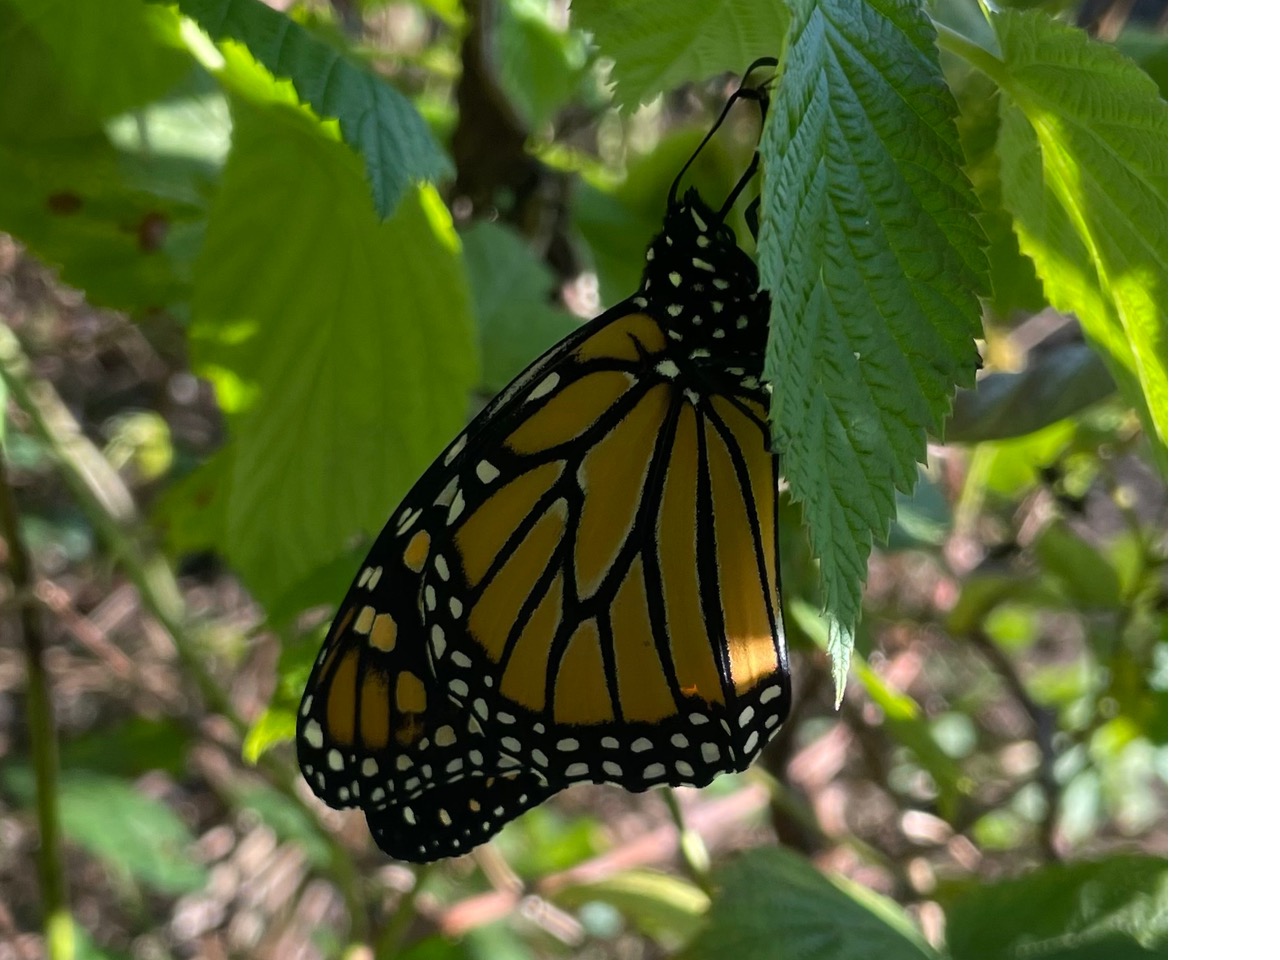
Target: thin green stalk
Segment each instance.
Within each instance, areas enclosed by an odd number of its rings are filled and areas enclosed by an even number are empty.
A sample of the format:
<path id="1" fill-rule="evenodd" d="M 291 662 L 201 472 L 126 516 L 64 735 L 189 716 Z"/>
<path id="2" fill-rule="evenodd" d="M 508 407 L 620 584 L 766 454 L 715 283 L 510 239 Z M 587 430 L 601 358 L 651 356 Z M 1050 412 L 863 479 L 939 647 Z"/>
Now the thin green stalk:
<path id="1" fill-rule="evenodd" d="M 687 826 L 677 797 L 671 787 L 664 787 L 661 792 L 678 832 L 680 855 L 691 877 L 704 892 L 712 894 L 714 889 L 710 873 L 710 857 L 703 839 L 698 833 Z"/>
<path id="2" fill-rule="evenodd" d="M 965 60 L 984 73 L 1003 87 L 1009 87 L 1010 76 L 1005 63 L 992 53 L 966 36 L 943 24 L 935 22 L 934 26 L 937 32 L 937 43 L 939 47 Z"/>
<path id="3" fill-rule="evenodd" d="M 47 954 L 51 960 L 70 960 L 74 955 L 73 929 L 61 859 L 62 847 L 58 800 L 58 745 L 48 681 L 43 659 L 44 641 L 35 593 L 34 574 L 27 549 L 21 533 L 18 511 L 12 495 L 4 456 L 0 452 L 0 532 L 7 546 L 9 572 L 19 611 L 27 678 L 27 708 L 36 791 L 35 795 L 40 841 L 37 851 L 38 877 L 43 907 Z"/>
<path id="4" fill-rule="evenodd" d="M 426 885 L 429 874 L 428 868 L 420 866 L 414 868 L 414 882 L 411 888 L 403 895 L 388 919 L 383 925 L 372 946 L 375 957 L 393 956 L 399 952 L 404 937 L 415 917 L 417 896 Z"/>

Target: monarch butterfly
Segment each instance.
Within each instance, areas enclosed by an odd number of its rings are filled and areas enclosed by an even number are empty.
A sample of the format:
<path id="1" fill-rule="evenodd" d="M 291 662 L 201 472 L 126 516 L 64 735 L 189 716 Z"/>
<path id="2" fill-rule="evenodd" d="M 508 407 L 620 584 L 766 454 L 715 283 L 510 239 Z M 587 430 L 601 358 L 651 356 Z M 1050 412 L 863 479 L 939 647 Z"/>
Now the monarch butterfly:
<path id="1" fill-rule="evenodd" d="M 679 196 L 680 174 L 672 185 L 662 229 L 648 248 L 641 289 L 553 346 L 499 393 L 418 480 L 382 530 L 339 608 L 311 673 L 298 713 L 297 748 L 301 771 L 316 794 L 333 808 L 362 807 L 375 842 L 392 857 L 421 863 L 466 852 L 494 835 L 505 823 L 577 780 L 616 784 L 637 792 L 662 784 L 704 785 L 723 772 L 744 770 L 790 712 L 789 671 L 779 603 L 776 460 L 770 449 L 769 392 L 761 381 L 770 301 L 724 218 L 757 168 L 758 156 L 718 211 L 691 189 Z M 765 111 L 765 93 L 743 83 L 703 142 L 704 147 L 737 99 L 755 100 Z"/>

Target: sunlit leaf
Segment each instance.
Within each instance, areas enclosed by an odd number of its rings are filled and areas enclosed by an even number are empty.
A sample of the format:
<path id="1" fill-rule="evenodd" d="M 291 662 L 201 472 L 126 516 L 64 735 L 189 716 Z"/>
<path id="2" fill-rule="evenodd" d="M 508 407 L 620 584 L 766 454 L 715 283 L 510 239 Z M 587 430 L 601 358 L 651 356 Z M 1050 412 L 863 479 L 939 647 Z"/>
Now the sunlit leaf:
<path id="1" fill-rule="evenodd" d="M 759 57 L 777 56 L 787 27 L 787 10 L 782 0 L 761 0 L 752 4 L 729 0 L 701 0 L 693 4 L 679 0 L 574 0 L 571 7 L 575 25 L 590 32 L 603 54 L 615 61 L 613 73 L 616 100 L 631 109 L 682 83 L 704 79 L 721 72 L 741 72 Z"/>
<path id="2" fill-rule="evenodd" d="M 179 8 L 215 38 L 240 41 L 275 76 L 291 80 L 301 100 L 322 116 L 337 119 L 344 140 L 360 152 L 378 213 L 383 218 L 391 217 L 416 180 L 435 181 L 451 174 L 451 162 L 414 106 L 398 90 L 321 42 L 283 14 L 256 0 L 178 0 Z"/>
<path id="3" fill-rule="evenodd" d="M 1159 461 L 1168 442 L 1167 303 L 1168 296 L 1167 105 L 1152 79 L 1114 49 L 1040 13 L 1007 12 L 993 18 L 1003 54 L 1003 67 L 993 70 L 1004 94 L 999 148 L 1005 200 L 1011 210 L 1022 248 L 1035 262 L 1050 301 L 1060 310 L 1074 312 L 1128 399 L 1148 422 Z"/>
<path id="4" fill-rule="evenodd" d="M 648 870 L 633 870 L 615 874 L 602 880 L 565 887 L 556 891 L 554 900 L 563 907 L 579 908 L 592 903 L 605 903 L 614 908 L 641 932 L 669 948 L 686 942 L 695 932 L 710 902 L 706 893 L 687 881 L 671 875 Z"/>
<path id="5" fill-rule="evenodd" d="M 193 305 L 192 352 L 197 369 L 214 379 L 220 402 L 231 411 L 231 444 L 218 466 L 225 480 L 210 489 L 226 503 L 217 545 L 267 607 L 341 552 L 354 534 L 378 530 L 397 500 L 462 424 L 475 374 L 475 349 L 458 241 L 442 202 L 429 187 L 413 193 L 390 220 L 380 221 L 367 203 L 357 160 L 314 121 L 288 105 L 236 100 L 234 141 L 201 256 Z"/>

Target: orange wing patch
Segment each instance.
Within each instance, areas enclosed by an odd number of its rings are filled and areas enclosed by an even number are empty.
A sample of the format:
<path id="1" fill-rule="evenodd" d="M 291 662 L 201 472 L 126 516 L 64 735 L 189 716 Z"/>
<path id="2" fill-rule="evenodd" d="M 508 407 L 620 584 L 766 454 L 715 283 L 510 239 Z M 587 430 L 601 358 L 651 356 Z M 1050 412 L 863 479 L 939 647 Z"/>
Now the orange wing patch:
<path id="1" fill-rule="evenodd" d="M 640 347 L 647 353 L 658 353 L 667 346 L 666 338 L 658 324 L 649 316 L 637 313 L 628 315 L 614 320 L 581 344 L 574 352 L 577 360 L 610 359 L 631 363 L 641 360 Z"/>
<path id="2" fill-rule="evenodd" d="M 559 477 L 563 469 L 563 462 L 555 461 L 534 468 L 506 483 L 481 504 L 465 522 L 455 536 L 455 544 L 462 558 L 464 574 L 468 582 L 473 585 L 479 583 L 491 567 L 499 551 L 524 519 L 531 514 L 536 503 L 551 487 Z"/>
<path id="3" fill-rule="evenodd" d="M 657 434 L 669 406 L 671 387 L 662 384 L 645 394 L 607 436 L 594 446 L 584 459 L 578 473 L 579 484 L 586 493 L 575 545 L 575 569 L 579 596 L 584 599 L 593 595 L 619 553 L 628 534 L 635 524 L 644 485 L 654 453 L 653 439 Z"/>
<path id="4" fill-rule="evenodd" d="M 348 650 L 342 656 L 333 672 L 328 691 L 326 717 L 330 737 L 335 743 L 350 747 L 355 742 L 356 700 L 356 683 L 360 655 L 355 650 Z"/>
<path id="5" fill-rule="evenodd" d="M 528 419 L 509 435 L 505 444 L 512 450 L 521 454 L 537 453 L 570 441 L 584 433 L 618 400 L 631 388 L 635 381 L 632 375 L 618 371 L 607 370 L 588 374 L 565 385 L 550 397 L 536 416 Z"/>
<path id="6" fill-rule="evenodd" d="M 761 581 L 747 506 L 725 442 L 713 428 L 706 435 L 712 499 L 715 506 L 714 521 L 716 553 L 731 679 L 740 695 L 777 672 L 779 664 L 765 592 L 770 586 Z"/>
<path id="7" fill-rule="evenodd" d="M 595 724 L 615 719 L 605 674 L 599 629 L 595 620 L 591 619 L 580 623 L 569 641 L 555 679 L 553 708 L 556 722 L 567 724 Z"/>
<path id="8" fill-rule="evenodd" d="M 500 690 L 502 695 L 532 710 L 541 711 L 545 706 L 548 652 L 561 621 L 563 608 L 563 576 L 557 575 L 515 643 L 515 647 L 504 672 Z"/>
<path id="9" fill-rule="evenodd" d="M 759 521 L 771 606 L 775 612 L 781 609 L 777 583 L 775 515 L 777 481 L 772 457 L 765 446 L 762 428 L 727 400 L 717 397 L 712 400 L 713 406 L 723 419 L 744 456 L 751 484 L 750 497 Z M 762 422 L 766 421 L 767 413 L 761 405 L 747 400 L 746 405 Z"/>
<path id="10" fill-rule="evenodd" d="M 389 703 L 388 699 L 389 687 L 388 676 L 378 669 L 366 669 L 361 686 L 360 715 L 360 731 L 361 743 L 366 749 L 381 750 L 387 745 L 390 729 Z"/>
<path id="11" fill-rule="evenodd" d="M 710 702 L 724 703 L 724 693 L 705 623 L 696 564 L 696 494 L 698 474 L 699 447 L 693 407 L 684 406 L 680 415 L 660 507 L 658 537 L 658 553 L 666 620 L 679 687 L 687 694 L 699 696 Z"/>
<path id="12" fill-rule="evenodd" d="M 611 607 L 611 616 L 616 670 L 622 711 L 629 721 L 656 722 L 674 713 L 676 709 L 658 653 L 643 580 L 641 562 L 638 557 L 628 571 Z"/>
<path id="13" fill-rule="evenodd" d="M 563 499 L 555 501 L 489 584 L 474 607 L 469 620 L 471 634 L 486 651 L 493 663 L 499 662 L 510 640 L 510 636 L 522 605 L 531 594 L 540 575 L 551 565 L 554 552 L 563 538 L 567 519 L 567 503 Z"/>

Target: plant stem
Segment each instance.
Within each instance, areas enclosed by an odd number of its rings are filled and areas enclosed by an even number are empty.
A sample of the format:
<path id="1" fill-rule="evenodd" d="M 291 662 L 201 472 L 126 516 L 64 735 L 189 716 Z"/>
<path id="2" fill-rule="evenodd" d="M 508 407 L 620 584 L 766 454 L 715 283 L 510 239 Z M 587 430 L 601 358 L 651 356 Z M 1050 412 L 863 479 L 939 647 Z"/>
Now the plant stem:
<path id="1" fill-rule="evenodd" d="M 19 612 L 27 678 L 27 709 L 35 783 L 35 796 L 40 840 L 37 851 L 37 869 L 43 907 L 47 954 L 53 960 L 70 960 L 74 949 L 72 923 L 60 857 L 62 848 L 58 798 L 58 745 L 48 679 L 43 661 L 44 642 L 35 590 L 35 575 L 21 531 L 18 511 L 9 482 L 4 455 L 0 452 L 0 533 L 7 546 L 7 562 Z"/>
<path id="2" fill-rule="evenodd" d="M 934 26 L 937 32 L 937 43 L 940 48 L 956 55 L 984 73 L 1003 87 L 1008 85 L 1010 78 L 1006 65 L 994 54 L 964 35 L 943 24 L 935 22 Z"/>
<path id="3" fill-rule="evenodd" d="M 713 885 L 711 880 L 709 854 L 701 836 L 686 825 L 679 801 L 671 787 L 663 787 L 662 794 L 678 832 L 680 855 L 691 877 L 703 891 L 710 895 L 713 891 Z"/>

